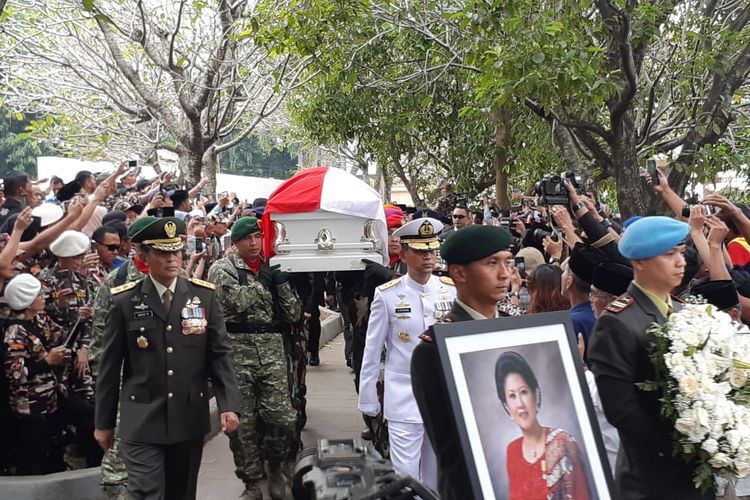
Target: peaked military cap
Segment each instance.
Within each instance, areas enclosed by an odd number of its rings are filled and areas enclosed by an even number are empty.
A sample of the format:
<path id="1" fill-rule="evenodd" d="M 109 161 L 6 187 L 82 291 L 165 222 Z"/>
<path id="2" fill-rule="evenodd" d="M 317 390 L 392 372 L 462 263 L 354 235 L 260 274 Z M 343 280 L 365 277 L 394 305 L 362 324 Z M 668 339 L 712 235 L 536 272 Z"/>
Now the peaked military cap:
<path id="1" fill-rule="evenodd" d="M 152 216 L 147 216 L 136 219 L 128 228 L 128 236 L 132 242 L 139 243 L 141 242 L 140 236 L 140 232 L 146 227 L 153 223 L 157 218 Z"/>
<path id="2" fill-rule="evenodd" d="M 186 234 L 186 226 L 184 222 L 179 219 L 172 217 L 157 218 L 150 224 L 142 229 L 137 235 L 141 243 L 149 247 L 159 250 L 170 252 L 181 250 L 185 244 L 180 236 Z"/>
<path id="3" fill-rule="evenodd" d="M 437 236 L 443 230 L 443 225 L 439 220 L 429 217 L 415 219 L 406 223 L 393 232 L 393 236 L 400 238 L 401 243 L 412 249 L 424 251 L 431 250 L 436 250 L 441 246 Z"/>

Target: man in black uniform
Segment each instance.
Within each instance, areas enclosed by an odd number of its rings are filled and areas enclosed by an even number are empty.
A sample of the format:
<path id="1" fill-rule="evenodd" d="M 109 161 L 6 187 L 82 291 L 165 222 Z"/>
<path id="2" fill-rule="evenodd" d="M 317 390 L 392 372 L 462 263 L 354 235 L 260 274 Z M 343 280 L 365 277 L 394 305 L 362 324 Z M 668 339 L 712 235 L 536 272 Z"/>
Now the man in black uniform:
<path id="1" fill-rule="evenodd" d="M 620 253 L 632 262 L 634 278 L 626 293 L 606 307 L 593 330 L 588 351 L 588 359 L 595 377 L 606 418 L 618 431 L 621 440 L 615 474 L 615 498 L 627 500 L 666 499 L 714 499 L 713 491 L 702 495 L 693 484 L 694 464 L 686 464 L 679 458 L 673 456 L 673 425 L 661 417 L 661 406 L 658 393 L 639 390 L 637 384 L 656 379 L 654 367 L 649 357 L 653 336 L 647 331 L 653 323 L 664 323 L 671 312 L 680 306 L 669 297 L 672 289 L 681 283 L 685 270 L 684 241 L 689 231 L 688 224 L 665 217 L 658 216 L 643 218 L 629 226 L 618 246 Z"/>
<path id="2" fill-rule="evenodd" d="M 120 435 L 122 442 L 122 455 L 128 471 L 128 490 L 131 499 L 190 499 L 195 497 L 204 436 L 210 430 L 207 380 L 211 378 L 220 412 L 222 430 L 227 433 L 235 431 L 238 425 L 239 395 L 222 313 L 211 284 L 200 280 L 181 278 L 183 242 L 179 236 L 186 233 L 185 224 L 177 218 L 159 218 L 142 230 L 142 249 L 150 271 L 148 277 L 112 289 L 113 301 L 106 322 L 97 385 L 95 438 L 105 450 L 113 445 L 118 402 L 121 408 Z"/>
<path id="3" fill-rule="evenodd" d="M 442 244 L 440 255 L 447 262 L 449 275 L 453 280 L 457 290 L 457 297 L 451 311 L 442 318 L 441 322 L 455 322 L 498 317 L 497 303 L 507 290 L 512 270 L 513 255 L 508 249 L 514 239 L 507 230 L 494 226 L 471 225 L 454 234 Z M 415 348 L 411 363 L 412 389 L 423 420 L 426 432 L 437 455 L 438 465 L 438 489 L 442 500 L 463 499 L 471 488 L 466 459 L 463 455 L 456 424 L 451 412 L 447 410 L 449 398 L 436 347 L 429 336 L 422 335 L 423 342 Z"/>

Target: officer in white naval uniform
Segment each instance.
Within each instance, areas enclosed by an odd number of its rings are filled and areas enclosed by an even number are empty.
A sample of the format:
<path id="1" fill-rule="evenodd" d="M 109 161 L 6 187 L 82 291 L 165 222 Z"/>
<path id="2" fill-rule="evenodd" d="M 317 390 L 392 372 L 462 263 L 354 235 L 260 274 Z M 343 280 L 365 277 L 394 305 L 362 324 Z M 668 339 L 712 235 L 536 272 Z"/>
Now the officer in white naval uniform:
<path id="1" fill-rule="evenodd" d="M 376 387 L 380 371 L 382 350 L 386 346 L 385 378 L 383 412 L 388 424 L 391 460 L 397 475 L 411 475 L 433 489 L 437 488 L 437 467 L 435 454 L 425 433 L 421 416 L 412 391 L 410 368 L 412 352 L 419 343 L 419 335 L 450 310 L 457 293 L 450 278 L 431 275 L 437 260 L 436 251 L 440 245 L 437 236 L 443 225 L 434 218 L 419 218 L 400 227 L 393 235 L 399 237 L 402 245 L 401 258 L 407 265 L 407 274 L 380 286 L 376 290 L 372 304 L 360 377 L 359 410 L 366 415 L 377 416 L 381 410 Z"/>

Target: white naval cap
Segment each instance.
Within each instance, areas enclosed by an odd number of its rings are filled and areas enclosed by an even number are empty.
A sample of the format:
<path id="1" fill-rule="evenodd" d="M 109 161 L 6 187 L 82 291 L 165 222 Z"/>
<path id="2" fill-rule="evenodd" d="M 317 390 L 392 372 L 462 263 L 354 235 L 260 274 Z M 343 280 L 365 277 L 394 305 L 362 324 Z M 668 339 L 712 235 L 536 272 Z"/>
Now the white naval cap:
<path id="1" fill-rule="evenodd" d="M 50 246 L 50 250 L 56 257 L 72 257 L 84 254 L 89 250 L 91 244 L 89 238 L 84 234 L 78 231 L 72 230 L 65 230 Z"/>
<path id="2" fill-rule="evenodd" d="M 5 288 L 4 296 L 9 306 L 15 311 L 22 311 L 28 308 L 35 300 L 41 291 L 42 286 L 40 281 L 32 275 L 27 273 L 23 273 L 16 276 L 9 281 Z"/>
<path id="3" fill-rule="evenodd" d="M 443 225 L 439 220 L 429 217 L 423 217 L 412 220 L 401 226 L 397 230 L 393 232 L 393 236 L 400 238 L 401 243 L 415 250 L 435 250 L 440 247 L 440 243 L 438 239 L 438 234 L 443 230 Z"/>

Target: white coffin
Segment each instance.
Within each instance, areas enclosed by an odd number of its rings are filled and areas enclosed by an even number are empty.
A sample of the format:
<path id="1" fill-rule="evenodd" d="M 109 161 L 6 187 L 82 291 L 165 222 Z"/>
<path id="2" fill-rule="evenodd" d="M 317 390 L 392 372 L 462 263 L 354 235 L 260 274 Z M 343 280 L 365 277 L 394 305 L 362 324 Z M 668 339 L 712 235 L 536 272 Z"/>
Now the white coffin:
<path id="1" fill-rule="evenodd" d="M 271 219 L 275 226 L 276 236 L 274 244 L 275 255 L 269 260 L 271 265 L 279 264 L 282 271 L 293 272 L 338 271 L 364 270 L 362 259 L 368 259 L 383 264 L 382 251 L 387 242 L 382 240 L 382 233 L 378 229 L 378 221 L 359 217 L 320 210 L 314 212 L 283 214 L 272 214 Z"/>

